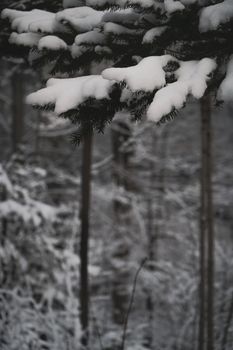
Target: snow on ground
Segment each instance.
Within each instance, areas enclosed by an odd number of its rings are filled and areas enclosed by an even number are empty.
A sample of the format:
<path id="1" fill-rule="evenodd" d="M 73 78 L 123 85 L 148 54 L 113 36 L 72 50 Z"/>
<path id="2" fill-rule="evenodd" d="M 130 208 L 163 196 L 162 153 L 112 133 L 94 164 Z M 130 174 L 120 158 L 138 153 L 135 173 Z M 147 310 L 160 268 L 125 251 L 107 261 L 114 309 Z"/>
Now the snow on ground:
<path id="1" fill-rule="evenodd" d="M 55 104 L 55 113 L 60 114 L 67 112 L 68 110 L 76 108 L 80 104 L 92 97 L 96 99 L 100 99 L 109 98 L 109 92 L 114 82 L 104 79 L 98 75 L 91 75 L 87 76 L 67 79 L 49 79 L 47 83 L 47 87 L 29 95 L 26 100 L 28 104 L 35 105 L 44 106 L 50 104 Z"/>

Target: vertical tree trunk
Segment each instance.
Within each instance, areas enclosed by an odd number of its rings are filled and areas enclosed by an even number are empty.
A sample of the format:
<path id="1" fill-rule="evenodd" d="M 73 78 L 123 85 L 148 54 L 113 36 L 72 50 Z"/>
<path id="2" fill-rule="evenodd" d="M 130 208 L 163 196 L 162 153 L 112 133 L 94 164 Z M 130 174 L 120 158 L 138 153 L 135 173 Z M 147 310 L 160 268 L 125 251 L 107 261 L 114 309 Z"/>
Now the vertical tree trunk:
<path id="1" fill-rule="evenodd" d="M 201 182 L 201 202 L 200 225 L 200 308 L 199 331 L 199 350 L 214 350 L 214 241 L 213 218 L 212 187 L 212 140 L 211 117 L 211 101 L 210 96 L 205 96 L 201 102 L 201 116 L 202 122 L 201 137 L 202 147 Z"/>
<path id="2" fill-rule="evenodd" d="M 223 335 L 221 346 L 221 350 L 226 350 L 227 348 L 227 344 L 228 336 L 233 317 L 233 292 L 232 294 L 231 300 L 230 304 L 226 321 L 224 326 Z"/>
<path id="3" fill-rule="evenodd" d="M 121 325 L 123 324 L 128 305 L 128 291 L 127 286 L 129 275 L 126 265 L 129 254 L 129 248 L 127 242 L 127 238 L 129 235 L 130 220 L 129 219 L 130 207 L 129 203 L 124 203 L 117 197 L 113 200 L 114 219 L 116 224 L 115 225 L 114 253 L 114 261 L 118 261 L 118 263 L 113 265 L 113 275 L 112 298 L 113 306 L 112 308 L 113 320 L 116 324 Z M 114 122 L 112 132 L 113 165 L 113 178 L 116 187 L 128 191 L 130 187 L 129 174 L 129 159 L 130 153 L 127 143 L 130 137 L 130 127 L 125 121 L 120 118 Z"/>
<path id="4" fill-rule="evenodd" d="M 81 341 L 83 348 L 87 348 L 88 344 L 88 337 L 89 315 L 89 296 L 88 273 L 88 251 L 89 229 L 89 217 L 90 205 L 91 183 L 91 170 L 92 148 L 92 135 L 91 133 L 85 137 L 83 145 L 82 173 L 81 194 L 81 211 L 80 215 L 81 223 L 81 232 L 80 255 L 80 319 L 82 330 L 82 336 Z"/>
<path id="5" fill-rule="evenodd" d="M 5 260 L 3 256 L 1 256 L 0 261 L 0 287 L 4 287 L 7 281 L 8 275 L 8 267 Z M 4 218 L 4 216 L 1 220 L 1 224 L 0 241 L 0 245 L 3 250 L 5 250 L 6 238 L 7 240 L 8 223 L 7 218 Z M 0 186 L 0 199 L 2 201 L 6 201 L 7 199 L 7 193 L 5 188 L 1 188 L 3 186 Z"/>
<path id="6" fill-rule="evenodd" d="M 21 73 L 17 71 L 12 75 L 12 148 L 14 153 L 16 151 L 19 144 L 22 140 L 24 129 L 24 100 L 23 81 L 23 77 Z"/>

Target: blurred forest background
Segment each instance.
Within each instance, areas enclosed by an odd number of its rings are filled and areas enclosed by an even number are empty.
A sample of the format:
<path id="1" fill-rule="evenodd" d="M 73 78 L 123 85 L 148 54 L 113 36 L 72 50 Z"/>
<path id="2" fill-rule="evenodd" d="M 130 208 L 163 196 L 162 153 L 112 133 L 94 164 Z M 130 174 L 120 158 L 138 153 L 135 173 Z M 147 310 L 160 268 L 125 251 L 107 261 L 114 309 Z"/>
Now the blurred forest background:
<path id="1" fill-rule="evenodd" d="M 88 267 L 90 287 L 89 322 L 90 349 L 122 349 L 122 335 L 124 322 L 129 306 L 135 275 L 144 258 L 149 258 L 139 274 L 132 309 L 129 316 L 125 349 L 143 350 L 147 349 L 194 350 L 198 345 L 199 299 L 200 199 L 201 136 L 200 103 L 191 101 L 175 120 L 160 127 L 145 123 L 133 124 L 126 114 L 119 113 L 104 134 L 94 135 L 91 174 L 89 261 Z M 70 350 L 80 349 L 81 330 L 79 313 L 80 275 L 80 208 L 82 188 L 81 174 L 82 164 L 82 145 L 76 146 L 72 143 L 71 134 L 77 130 L 68 121 L 58 118 L 50 112 L 33 110 L 24 103 L 25 96 L 40 87 L 45 77 L 43 71 L 33 72 L 23 60 L 1 57 L 0 64 L 0 281 L 0 350 Z M 216 349 L 231 350 L 233 346 L 233 219 L 232 215 L 233 199 L 232 176 L 233 122 L 233 109 L 229 106 L 222 106 L 212 110 L 213 130 L 213 179 L 215 254 L 214 312 Z"/>

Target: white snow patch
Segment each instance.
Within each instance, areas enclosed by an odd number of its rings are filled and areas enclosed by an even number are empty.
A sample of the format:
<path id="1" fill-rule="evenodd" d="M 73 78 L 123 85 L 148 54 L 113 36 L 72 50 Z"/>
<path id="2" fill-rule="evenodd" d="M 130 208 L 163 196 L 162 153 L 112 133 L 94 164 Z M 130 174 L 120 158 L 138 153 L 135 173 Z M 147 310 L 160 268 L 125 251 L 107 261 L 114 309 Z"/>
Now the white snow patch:
<path id="1" fill-rule="evenodd" d="M 10 35 L 9 39 L 9 43 L 11 44 L 20 45 L 18 46 L 34 47 L 38 45 L 39 41 L 42 37 L 42 34 L 34 33 L 18 33 L 14 32 Z"/>
<path id="2" fill-rule="evenodd" d="M 71 48 L 71 53 L 73 58 L 81 56 L 84 53 L 88 51 L 93 50 L 93 45 L 96 45 L 96 47 L 104 47 L 100 45 L 103 45 L 105 42 L 105 37 L 103 33 L 100 33 L 96 28 L 95 30 L 85 33 L 80 34 L 76 36 L 75 41 Z M 95 47 L 94 50 L 96 49 Z"/>
<path id="3" fill-rule="evenodd" d="M 146 44 L 147 43 L 152 43 L 155 38 L 158 37 L 159 37 L 166 31 L 167 27 L 168 26 L 160 26 L 151 29 L 146 32 L 143 38 L 142 43 Z"/>
<path id="4" fill-rule="evenodd" d="M 97 30 L 92 30 L 94 31 L 88 31 L 90 32 L 80 34 L 76 36 L 75 41 L 75 43 L 78 47 L 78 45 L 87 44 L 104 44 L 105 42 L 105 37 L 103 33 L 101 33 Z"/>
<path id="5" fill-rule="evenodd" d="M 114 83 L 113 81 L 109 81 L 105 79 L 98 75 L 91 75 L 87 76 L 67 79 L 49 79 L 47 83 L 47 87 L 29 95 L 26 100 L 27 104 L 44 106 L 48 104 L 55 104 L 55 111 L 57 114 L 61 114 L 75 108 L 86 100 L 91 97 L 98 99 L 109 98 L 109 91 Z"/>
<path id="6" fill-rule="evenodd" d="M 31 11 L 19 11 L 10 9 L 6 9 L 2 11 L 2 18 L 7 18 L 10 20 L 12 29 L 20 33 L 27 32 L 35 32 L 52 33 L 57 32 L 63 32 L 68 30 L 58 22 L 56 21 L 55 14 L 51 12 L 35 9 Z"/>
<path id="7" fill-rule="evenodd" d="M 67 23 L 78 32 L 86 32 L 92 30 L 101 23 L 103 15 L 104 15 L 104 11 L 98 11 L 86 6 L 82 6 L 84 7 L 73 8 L 69 9 L 69 8 L 64 10 L 57 13 L 56 16 L 57 21 L 58 21 L 65 24 Z"/>
<path id="8" fill-rule="evenodd" d="M 203 60 L 197 61 L 180 62 L 181 66 L 176 73 L 177 81 L 173 83 L 169 84 L 160 90 L 156 93 L 153 101 L 149 107 L 147 113 L 148 120 L 152 121 L 157 122 L 164 116 L 168 114 L 175 109 L 179 109 L 183 107 L 187 99 L 188 95 L 192 95 L 196 98 L 201 98 L 204 94 L 207 87 L 207 82 L 209 78 L 209 74 L 216 68 L 216 64 L 214 60 L 208 58 L 204 58 Z"/>
<path id="9" fill-rule="evenodd" d="M 176 59 L 169 55 L 165 55 L 163 56 L 153 56 L 142 59 L 137 65 L 131 67 L 121 68 L 109 68 L 103 71 L 102 74 L 103 77 L 110 80 L 121 81 L 125 81 L 130 89 L 133 91 L 142 90 L 148 91 L 152 91 L 157 88 L 160 88 L 165 85 L 165 73 L 162 67 L 166 66 L 169 61 Z"/>
<path id="10" fill-rule="evenodd" d="M 167 13 L 171 14 L 177 11 L 182 11 L 186 8 L 185 7 L 180 1 L 176 0 L 164 0 L 164 5 L 166 12 L 169 12 Z"/>
<path id="11" fill-rule="evenodd" d="M 142 32 L 141 30 L 131 29 L 128 28 L 124 26 L 114 23 L 109 22 L 104 24 L 104 32 L 106 33 L 110 33 L 116 35 L 122 35 L 126 34 L 131 35 L 136 35 Z"/>
<path id="12" fill-rule="evenodd" d="M 219 99 L 217 100 L 222 100 L 228 102 L 233 101 L 233 55 L 232 55 L 229 60 L 228 64 L 227 65 L 227 69 L 226 76 L 222 82 L 219 88 L 217 98 Z"/>
<path id="13" fill-rule="evenodd" d="M 51 35 L 43 37 L 39 40 L 38 47 L 39 50 L 43 50 L 44 49 L 57 51 L 60 50 L 65 50 L 68 48 L 67 45 L 64 40 L 63 40 L 56 36 Z"/>
<path id="14" fill-rule="evenodd" d="M 228 22 L 233 19 L 233 1 L 231 0 L 224 0 L 223 2 L 210 6 L 205 7 L 201 12 L 200 15 L 199 28 L 200 32 L 204 32 L 212 30 L 216 30 L 220 24 L 223 24 Z"/>

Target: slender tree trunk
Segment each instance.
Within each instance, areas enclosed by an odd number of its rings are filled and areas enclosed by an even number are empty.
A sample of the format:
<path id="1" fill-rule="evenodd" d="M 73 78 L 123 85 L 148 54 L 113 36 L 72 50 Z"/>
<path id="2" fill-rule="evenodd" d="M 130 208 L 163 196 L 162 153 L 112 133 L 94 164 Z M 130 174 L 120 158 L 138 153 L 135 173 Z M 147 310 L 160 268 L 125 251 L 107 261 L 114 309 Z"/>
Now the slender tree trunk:
<path id="1" fill-rule="evenodd" d="M 23 81 L 23 77 L 21 73 L 17 71 L 12 75 L 12 148 L 14 153 L 17 149 L 19 144 L 22 140 L 24 129 L 24 100 Z"/>
<path id="2" fill-rule="evenodd" d="M 229 332 L 233 317 L 233 293 L 231 299 L 231 300 L 228 313 L 226 322 L 224 328 L 222 342 L 221 346 L 221 350 L 226 350 L 227 348 L 227 344 L 228 336 Z"/>
<path id="3" fill-rule="evenodd" d="M 91 172 L 92 150 L 92 134 L 90 134 L 85 137 L 83 145 L 82 175 L 81 194 L 81 211 L 80 215 L 81 221 L 81 232 L 80 255 L 80 318 L 82 330 L 83 334 L 82 335 L 81 341 L 83 348 L 88 348 L 88 337 L 89 315 L 89 296 L 88 273 L 88 252 L 89 230 L 89 217 L 90 205 L 91 183 Z"/>
<path id="4" fill-rule="evenodd" d="M 4 287 L 7 281 L 8 275 L 8 267 L 5 261 L 3 256 L 1 256 L 0 263 L 0 287 Z M 5 249 L 5 246 L 7 237 L 8 225 L 8 219 L 3 217 L 1 220 L 1 224 L 0 241 L 0 245 L 3 250 Z M 1 201 L 6 201 L 7 199 L 7 194 L 5 189 L 1 190 L 1 186 L 0 189 Z"/>
<path id="5" fill-rule="evenodd" d="M 201 102 L 201 116 L 202 120 L 201 139 L 202 145 L 201 184 L 201 202 L 200 225 L 200 307 L 199 330 L 199 350 L 214 350 L 214 240 L 213 217 L 212 183 L 212 140 L 211 117 L 211 101 L 210 96 L 205 96 Z"/>
<path id="6" fill-rule="evenodd" d="M 118 262 L 117 266 L 113 264 L 113 275 L 112 298 L 113 307 L 112 308 L 114 322 L 119 325 L 123 324 L 125 315 L 127 311 L 129 294 L 128 293 L 127 285 L 129 277 L 128 269 L 125 268 L 129 254 L 129 249 L 127 241 L 127 237 L 129 237 L 130 221 L 129 219 L 130 207 L 129 203 L 124 203 L 118 198 L 114 198 L 113 205 L 115 225 L 115 229 L 114 236 L 115 234 L 114 253 L 114 260 Z M 130 155 L 127 143 L 130 137 L 130 127 L 124 120 L 120 119 L 115 121 L 113 125 L 112 134 L 113 164 L 113 178 L 116 187 L 121 188 L 127 191 L 130 189 L 129 172 L 129 159 Z"/>

